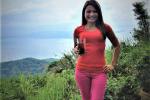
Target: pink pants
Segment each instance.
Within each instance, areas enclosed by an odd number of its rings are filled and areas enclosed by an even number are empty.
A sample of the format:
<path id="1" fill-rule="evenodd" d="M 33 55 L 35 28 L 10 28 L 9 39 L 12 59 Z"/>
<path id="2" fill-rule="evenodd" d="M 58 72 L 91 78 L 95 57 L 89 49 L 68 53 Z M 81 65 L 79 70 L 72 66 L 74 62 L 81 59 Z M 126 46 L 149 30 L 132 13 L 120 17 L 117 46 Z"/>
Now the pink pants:
<path id="1" fill-rule="evenodd" d="M 78 89 L 79 88 L 81 96 L 82 96 L 82 100 L 104 100 L 105 90 L 106 90 L 107 78 L 107 74 L 104 72 L 92 73 L 85 71 L 81 71 L 77 69 L 75 71 L 75 78 Z"/>

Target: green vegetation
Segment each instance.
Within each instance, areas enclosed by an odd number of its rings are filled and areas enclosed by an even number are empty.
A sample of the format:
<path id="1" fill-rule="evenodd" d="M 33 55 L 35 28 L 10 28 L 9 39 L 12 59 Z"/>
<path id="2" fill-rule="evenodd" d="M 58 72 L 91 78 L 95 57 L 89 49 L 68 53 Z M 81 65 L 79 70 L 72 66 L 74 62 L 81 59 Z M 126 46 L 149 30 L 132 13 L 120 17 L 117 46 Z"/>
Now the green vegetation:
<path id="1" fill-rule="evenodd" d="M 13 61 L 3 62 L 1 63 L 0 70 L 1 72 L 0 77 L 9 77 L 16 76 L 20 73 L 27 75 L 30 74 L 34 75 L 35 74 L 39 74 L 44 73 L 45 67 L 46 66 L 52 62 L 57 60 L 58 59 L 49 58 L 51 59 L 46 59 L 42 60 L 33 58 L 26 58 L 22 59 Z"/>
<path id="2" fill-rule="evenodd" d="M 74 57 L 75 58 L 72 54 L 68 55 L 64 54 L 66 55 L 59 61 L 51 63 L 51 64 L 47 67 L 52 67 L 50 71 L 50 68 L 49 68 L 49 72 L 48 72 L 42 76 L 29 76 L 19 75 L 19 77 L 13 78 L 1 79 L 0 87 L 1 99 L 2 100 L 81 100 L 81 98 L 78 90 L 75 83 L 74 76 L 74 66 L 73 68 L 68 66 L 68 64 L 72 65 L 71 60 L 72 62 Z M 108 85 L 105 98 L 106 98 L 106 100 L 135 100 L 139 98 L 138 94 L 140 87 L 140 82 L 139 82 L 137 77 L 139 72 L 138 71 L 136 67 L 142 60 L 145 55 L 148 55 L 146 51 L 150 49 L 149 45 L 147 44 L 140 46 L 136 47 L 130 46 L 122 47 L 122 53 L 120 57 L 119 64 L 119 65 L 116 69 L 116 70 L 111 73 L 108 74 L 109 78 L 108 81 Z M 111 53 L 111 49 L 107 50 L 106 55 L 108 57 L 110 57 Z M 111 59 L 106 59 L 109 61 L 107 61 L 109 64 L 110 60 Z M 65 61 L 66 61 L 69 60 L 68 63 L 64 62 Z M 67 58 L 71 58 L 70 60 Z M 54 67 L 51 66 L 53 65 Z"/>

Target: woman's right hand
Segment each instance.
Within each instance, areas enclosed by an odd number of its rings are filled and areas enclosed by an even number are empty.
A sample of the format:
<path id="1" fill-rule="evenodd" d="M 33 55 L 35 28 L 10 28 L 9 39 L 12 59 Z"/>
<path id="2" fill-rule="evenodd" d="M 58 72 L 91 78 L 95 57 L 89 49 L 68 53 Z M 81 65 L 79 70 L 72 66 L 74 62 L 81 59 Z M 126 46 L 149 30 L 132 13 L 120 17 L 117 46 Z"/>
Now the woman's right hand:
<path id="1" fill-rule="evenodd" d="M 79 52 L 78 45 L 73 49 L 75 54 L 79 55 Z"/>

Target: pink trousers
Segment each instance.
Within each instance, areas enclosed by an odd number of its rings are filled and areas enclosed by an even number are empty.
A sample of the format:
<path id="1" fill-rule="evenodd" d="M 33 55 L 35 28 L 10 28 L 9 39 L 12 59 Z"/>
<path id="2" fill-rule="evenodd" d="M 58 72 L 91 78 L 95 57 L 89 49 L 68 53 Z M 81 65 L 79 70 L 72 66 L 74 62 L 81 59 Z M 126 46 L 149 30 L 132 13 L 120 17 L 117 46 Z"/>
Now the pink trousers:
<path id="1" fill-rule="evenodd" d="M 104 97 L 107 84 L 107 74 L 104 72 L 99 72 L 95 73 L 84 71 L 82 71 L 78 69 L 76 69 L 75 72 L 75 78 L 78 89 L 79 88 L 81 96 L 82 96 L 82 100 L 104 100 Z"/>

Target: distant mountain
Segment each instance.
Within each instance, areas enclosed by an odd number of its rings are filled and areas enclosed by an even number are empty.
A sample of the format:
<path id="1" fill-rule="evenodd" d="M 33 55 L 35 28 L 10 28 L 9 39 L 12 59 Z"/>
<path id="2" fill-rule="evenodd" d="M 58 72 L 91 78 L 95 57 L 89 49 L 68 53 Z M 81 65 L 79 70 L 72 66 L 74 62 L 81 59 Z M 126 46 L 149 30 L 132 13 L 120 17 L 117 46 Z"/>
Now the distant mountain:
<path id="1" fill-rule="evenodd" d="M 0 76 L 2 77 L 6 77 L 15 76 L 21 73 L 26 74 L 24 75 L 31 74 L 40 74 L 44 73 L 44 70 L 46 67 L 47 66 L 52 62 L 58 60 L 58 59 L 51 58 L 47 59 L 44 59 L 40 60 L 42 59 L 29 58 L 25 58 L 23 59 L 17 60 L 5 62 L 2 62 L 0 68 L 0 72 L 1 72 Z"/>

